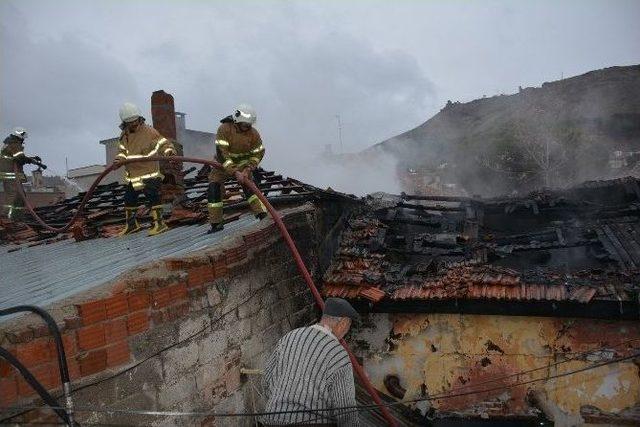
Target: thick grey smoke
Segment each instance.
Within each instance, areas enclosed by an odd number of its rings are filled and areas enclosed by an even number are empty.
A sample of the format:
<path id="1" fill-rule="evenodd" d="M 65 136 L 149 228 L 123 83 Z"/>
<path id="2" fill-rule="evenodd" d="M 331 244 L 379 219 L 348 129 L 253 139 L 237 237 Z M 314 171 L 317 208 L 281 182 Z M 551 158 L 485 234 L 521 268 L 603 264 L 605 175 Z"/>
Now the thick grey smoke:
<path id="1" fill-rule="evenodd" d="M 30 152 L 38 152 L 56 171 L 64 171 L 65 156 L 71 157 L 73 165 L 104 163 L 104 154 L 96 140 L 111 136 L 114 132 L 113 119 L 114 113 L 123 98 L 134 99 L 139 98 L 134 78 L 111 51 L 96 49 L 81 37 L 67 33 L 51 39 L 36 39 L 29 34 L 32 26 L 23 13 L 15 9 L 11 4 L 3 3 L 0 25 L 2 73 L 0 79 L 0 90 L 2 94 L 0 124 L 5 133 L 15 126 L 27 126 L 30 136 L 27 147 Z"/>
<path id="2" fill-rule="evenodd" d="M 53 168 L 62 172 L 66 156 L 71 167 L 103 162 L 104 151 L 97 141 L 117 134 L 117 108 L 124 100 L 139 103 L 148 114 L 150 93 L 161 88 L 175 96 L 177 110 L 186 112 L 188 128 L 214 132 L 220 119 L 241 102 L 253 103 L 259 111 L 259 127 L 267 148 L 265 167 L 308 181 L 352 192 L 375 184 L 394 189 L 395 169 L 392 159 L 377 165 L 349 165 L 341 173 L 333 163 L 320 168 L 315 160 L 329 143 L 336 152 L 356 152 L 420 124 L 449 99 L 468 100 L 550 80 L 614 64 L 633 63 L 638 54 L 639 27 L 631 21 L 638 11 L 637 2 L 564 2 L 544 1 L 526 4 L 503 1 L 481 2 L 369 2 L 273 1 L 256 2 L 84 1 L 6 0 L 0 3 L 0 130 L 4 133 L 17 124 L 31 129 L 28 150 L 42 155 Z M 336 114 L 341 116 L 344 148 L 338 143 Z"/>
<path id="3" fill-rule="evenodd" d="M 624 67 L 614 67 L 543 85 L 541 88 L 525 88 L 519 94 L 487 98 L 469 103 L 452 103 L 424 125 L 380 145 L 368 151 L 384 151 L 399 159 L 399 169 L 416 169 L 427 178 L 438 178 L 475 194 L 494 195 L 515 191 L 526 192 L 542 187 L 558 188 L 574 185 L 586 180 L 605 179 L 623 175 L 638 175 L 637 153 L 640 149 L 640 65 Z M 609 157 L 616 152 L 621 152 L 620 165 L 613 167 Z"/>
<path id="4" fill-rule="evenodd" d="M 135 16 L 145 11 L 146 2 L 132 3 L 128 14 L 115 14 L 107 8 L 107 3 L 93 2 L 94 8 L 75 2 L 59 2 L 55 8 L 40 2 L 28 2 L 26 6 L 6 1 L 3 7 L 2 35 L 3 51 L 2 96 L 2 128 L 5 132 L 16 123 L 30 129 L 29 149 L 38 153 L 58 170 L 62 170 L 65 157 L 69 157 L 71 167 L 103 162 L 104 154 L 97 140 L 113 136 L 116 132 L 118 106 L 125 100 L 136 102 L 148 112 L 148 98 L 153 90 L 163 88 L 175 96 L 177 109 L 186 112 L 189 128 L 214 132 L 220 118 L 227 114 L 240 102 L 253 102 L 259 113 L 259 127 L 268 148 L 264 166 L 307 181 L 346 190 L 344 183 L 354 192 L 365 175 L 348 168 L 337 174 L 317 165 L 319 155 L 329 143 L 339 152 L 336 115 L 342 116 L 344 151 L 358 151 L 393 133 L 420 122 L 433 101 L 433 86 L 415 59 L 405 51 L 377 49 L 371 42 L 341 30 L 310 29 L 298 22 L 301 16 L 308 21 L 317 12 L 305 5 L 290 5 L 285 3 L 253 4 L 250 10 L 227 4 L 193 4 L 183 9 L 175 3 L 154 3 L 157 13 L 140 22 Z M 69 20 L 70 26 L 50 32 L 37 27 L 41 11 L 38 6 L 55 16 Z M 380 183 L 393 182 L 393 169 L 380 168 L 375 174 Z M 92 26 L 77 23 L 86 17 L 92 17 Z M 239 19 L 247 25 L 240 30 L 234 26 Z M 71 31 L 74 27 L 83 29 L 84 35 Z M 136 32 L 127 31 L 135 20 Z"/>

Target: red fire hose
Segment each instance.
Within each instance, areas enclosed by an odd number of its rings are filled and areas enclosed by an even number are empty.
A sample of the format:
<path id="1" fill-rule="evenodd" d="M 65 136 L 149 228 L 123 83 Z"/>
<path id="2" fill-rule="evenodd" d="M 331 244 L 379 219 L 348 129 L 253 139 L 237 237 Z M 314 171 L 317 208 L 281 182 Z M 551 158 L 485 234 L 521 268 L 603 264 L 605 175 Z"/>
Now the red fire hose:
<path id="1" fill-rule="evenodd" d="M 222 169 L 222 165 L 216 161 L 178 156 L 166 157 L 154 156 L 145 158 L 123 160 L 116 164 L 111 164 L 98 176 L 84 196 L 74 215 L 68 224 L 59 228 L 52 227 L 45 223 L 36 213 L 27 199 L 20 181 L 16 179 L 16 190 L 24 202 L 26 208 L 37 222 L 47 230 L 58 233 L 68 231 L 81 214 L 86 204 L 90 199 L 101 180 L 109 173 L 128 163 L 172 160 L 193 163 L 205 164 L 218 169 Z M 301 275 L 307 284 L 319 308 L 324 310 L 324 302 L 291 237 L 287 230 L 285 225 L 280 216 L 264 195 L 252 181 L 246 178 L 239 172 L 235 172 L 235 176 L 238 181 L 251 189 L 264 205 L 275 222 L 280 231 L 294 258 Z M 357 360 L 344 339 L 339 339 L 342 345 L 348 353 L 357 376 L 381 411 L 385 419 L 390 426 L 398 426 L 397 422 L 391 415 L 387 408 L 383 403 L 367 376 L 364 370 Z M 18 177 L 17 165 L 13 166 Z"/>

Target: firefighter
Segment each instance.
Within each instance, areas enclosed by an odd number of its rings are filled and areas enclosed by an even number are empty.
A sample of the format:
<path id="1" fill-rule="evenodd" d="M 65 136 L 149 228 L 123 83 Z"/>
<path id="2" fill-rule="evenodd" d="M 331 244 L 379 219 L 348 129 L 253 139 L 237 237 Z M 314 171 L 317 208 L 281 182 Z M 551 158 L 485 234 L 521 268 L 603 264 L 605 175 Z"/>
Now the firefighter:
<path id="1" fill-rule="evenodd" d="M 126 225 L 120 236 L 138 232 L 141 228 L 137 220 L 136 214 L 139 205 L 138 200 L 140 193 L 144 194 L 146 203 L 149 208 L 153 223 L 147 235 L 152 236 L 168 231 L 168 227 L 163 220 L 163 208 L 160 198 L 160 187 L 164 177 L 161 173 L 158 161 L 131 163 L 124 166 L 126 171 L 125 178 L 127 185 L 124 196 Z M 134 104 L 126 103 L 120 108 L 119 115 L 122 123 L 119 127 L 122 131 L 119 141 L 119 152 L 114 160 L 116 164 L 122 160 L 155 156 L 172 156 L 176 154 L 173 143 L 152 127 L 146 124 L 139 109 Z"/>
<path id="2" fill-rule="evenodd" d="M 18 193 L 16 187 L 17 181 L 22 183 L 27 181 L 22 167 L 26 164 L 34 164 L 45 170 L 47 166 L 41 163 L 41 158 L 37 156 L 27 157 L 24 153 L 24 141 L 27 136 L 27 131 L 23 128 L 19 127 L 14 129 L 8 137 L 4 140 L 2 148 L 0 152 L 0 180 L 3 185 L 5 200 L 1 210 L 4 215 L 11 220 L 16 220 L 22 217 L 24 206 L 24 202 Z M 14 164 L 17 165 L 17 175 L 14 169 Z"/>
<path id="3" fill-rule="evenodd" d="M 215 144 L 217 161 L 222 164 L 223 170 L 213 169 L 209 175 L 208 198 L 208 211 L 211 228 L 208 233 L 213 233 L 223 229 L 223 208 L 222 195 L 224 190 L 223 186 L 226 179 L 232 177 L 236 171 L 240 171 L 246 178 L 256 181 L 255 171 L 263 157 L 265 151 L 258 131 L 253 127 L 257 117 L 254 109 L 250 105 L 240 104 L 233 114 L 222 119 L 216 134 Z M 247 198 L 251 210 L 259 220 L 263 219 L 267 215 L 265 207 L 255 194 L 248 188 L 242 185 L 243 190 Z"/>

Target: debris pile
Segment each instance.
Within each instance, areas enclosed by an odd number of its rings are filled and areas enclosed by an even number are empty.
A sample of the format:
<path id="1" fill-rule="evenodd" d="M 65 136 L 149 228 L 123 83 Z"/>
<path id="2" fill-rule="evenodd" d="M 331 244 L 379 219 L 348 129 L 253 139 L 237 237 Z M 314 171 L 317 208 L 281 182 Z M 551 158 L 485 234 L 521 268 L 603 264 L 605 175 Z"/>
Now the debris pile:
<path id="1" fill-rule="evenodd" d="M 374 304 L 386 301 L 496 300 L 588 303 L 592 301 L 633 302 L 638 289 L 640 258 L 640 191 L 636 178 L 587 183 L 569 190 L 536 192 L 521 198 L 474 199 L 462 197 L 417 196 L 387 197 L 392 203 L 382 203 L 379 196 L 369 201 L 368 208 L 354 214 L 348 221 L 333 263 L 324 276 L 324 295 L 369 301 Z"/>

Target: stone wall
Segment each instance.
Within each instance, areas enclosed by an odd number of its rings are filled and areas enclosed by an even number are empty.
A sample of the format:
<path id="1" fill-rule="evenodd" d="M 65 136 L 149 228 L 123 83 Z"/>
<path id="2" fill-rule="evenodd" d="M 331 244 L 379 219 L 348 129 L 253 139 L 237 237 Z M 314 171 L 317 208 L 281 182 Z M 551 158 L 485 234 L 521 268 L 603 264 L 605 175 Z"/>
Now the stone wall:
<path id="1" fill-rule="evenodd" d="M 277 340 L 289 330 L 313 322 L 317 315 L 310 292 L 298 273 L 295 263 L 274 224 L 266 220 L 230 239 L 221 246 L 183 258 L 163 260 L 128 273 L 117 281 L 55 305 L 51 311 L 61 325 L 72 378 L 76 406 L 152 410 L 247 412 L 255 408 L 256 392 L 250 382 L 259 387 L 260 377 L 246 378 L 240 374 L 241 367 L 262 369 L 264 359 Z M 60 394 L 53 346 L 46 329 L 37 321 L 28 316 L 0 326 L 0 344 L 17 355 L 46 387 Z M 317 210 L 309 205 L 287 211 L 285 222 L 313 275 L 317 265 L 316 249 L 319 237 Z M 94 412 L 78 414 L 79 420 L 87 422 L 157 425 L 177 424 L 250 425 L 254 419 L 199 417 L 178 418 Z M 33 390 L 5 363 L 0 361 L 0 406 L 24 405 L 33 402 Z M 56 420 L 51 410 L 37 410 L 21 415 L 13 421 Z M 13 415 L 5 411 L 0 419 Z"/>

